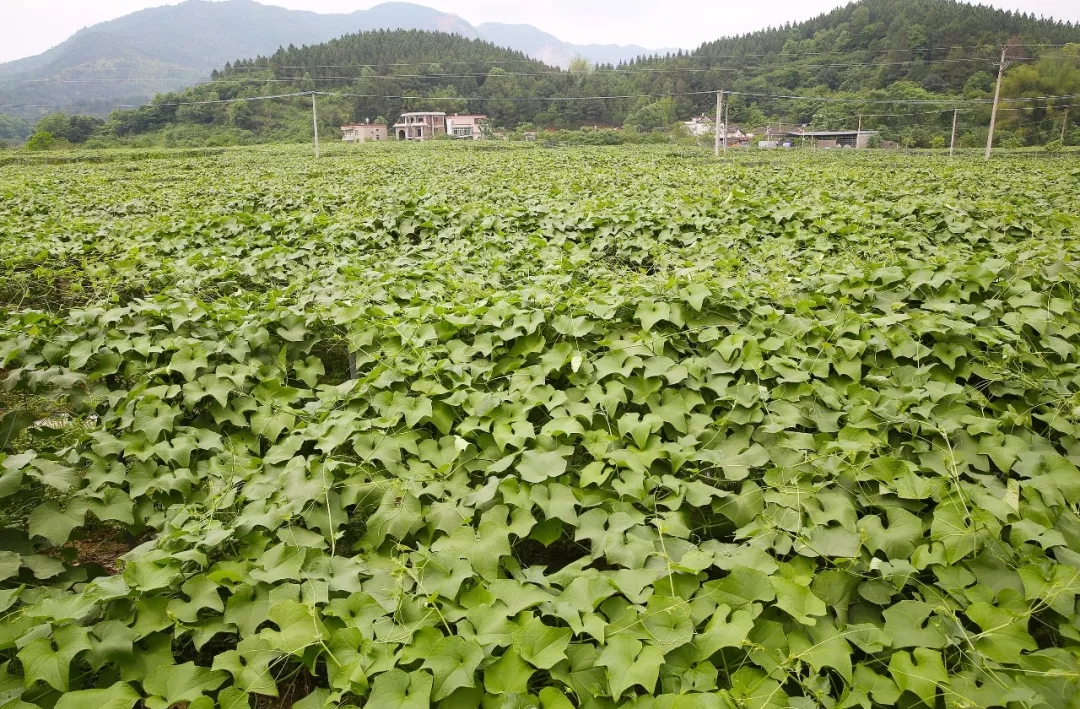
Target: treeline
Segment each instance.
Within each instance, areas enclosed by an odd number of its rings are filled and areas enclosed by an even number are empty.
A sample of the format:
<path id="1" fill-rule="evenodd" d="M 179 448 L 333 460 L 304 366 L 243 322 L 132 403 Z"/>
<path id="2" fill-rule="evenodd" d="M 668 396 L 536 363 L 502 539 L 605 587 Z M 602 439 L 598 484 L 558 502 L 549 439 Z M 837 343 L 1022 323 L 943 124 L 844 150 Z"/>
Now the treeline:
<path id="1" fill-rule="evenodd" d="M 333 94 L 319 98 L 321 129 L 332 135 L 342 123 L 421 110 L 487 114 L 496 126 L 511 129 L 525 124 L 558 129 L 623 126 L 646 130 L 669 127 L 671 121 L 713 111 L 716 89 L 733 92 L 728 101 L 731 122 L 750 130 L 781 122 L 825 129 L 853 129 L 862 114 L 864 128 L 911 147 L 931 147 L 944 141 L 954 116 L 946 104 L 919 104 L 914 101 L 954 101 L 965 109 L 958 118 L 962 146 L 984 143 L 990 107 L 966 101 L 991 97 L 1000 47 L 1011 41 L 1012 62 L 1003 92 L 1008 98 L 1080 95 L 1080 26 L 949 0 L 861 0 L 806 22 L 707 43 L 694 51 L 611 66 L 573 65 L 567 72 L 488 43 L 445 34 L 416 31 L 379 31 L 350 35 L 321 45 L 283 48 L 271 56 L 237 60 L 214 73 L 212 81 L 179 93 L 163 94 L 141 109 L 114 112 L 93 134 L 94 143 L 154 141 L 184 145 L 311 139 L 310 99 L 237 100 L 307 91 Z M 1065 134 L 1066 142 L 1079 142 L 1080 109 L 1065 124 L 1071 99 L 1039 99 L 1007 105 L 999 120 L 1003 145 L 1041 145 Z"/>

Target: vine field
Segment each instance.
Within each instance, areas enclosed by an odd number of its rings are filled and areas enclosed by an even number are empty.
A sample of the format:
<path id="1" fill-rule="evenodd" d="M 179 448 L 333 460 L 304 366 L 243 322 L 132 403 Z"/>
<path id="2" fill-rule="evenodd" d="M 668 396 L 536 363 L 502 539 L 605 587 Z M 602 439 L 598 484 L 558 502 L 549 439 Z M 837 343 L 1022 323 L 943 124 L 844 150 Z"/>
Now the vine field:
<path id="1" fill-rule="evenodd" d="M 1007 154 L 989 163 L 926 156 L 745 154 L 720 162 L 691 149 L 432 145 L 332 148 L 318 162 L 301 146 L 0 167 L 0 709 L 200 709 L 366 707 L 373 709 L 836 709 L 888 707 L 1054 709 L 1080 706 L 1080 314 L 1080 164 Z"/>

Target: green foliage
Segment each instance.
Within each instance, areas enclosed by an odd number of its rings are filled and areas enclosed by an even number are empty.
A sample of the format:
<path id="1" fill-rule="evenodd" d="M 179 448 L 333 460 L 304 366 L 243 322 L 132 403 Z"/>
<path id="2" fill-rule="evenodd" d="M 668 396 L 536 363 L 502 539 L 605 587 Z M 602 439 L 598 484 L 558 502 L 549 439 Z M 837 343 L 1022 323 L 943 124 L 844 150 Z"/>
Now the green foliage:
<path id="1" fill-rule="evenodd" d="M 148 107 L 112 113 L 106 132 L 123 137 L 157 134 L 178 125 L 204 127 L 216 136 L 241 127 L 247 140 L 228 139 L 228 143 L 306 139 L 311 123 L 304 98 L 253 103 L 251 114 L 238 122 L 224 103 L 176 107 L 172 104 L 315 90 L 350 95 L 321 99 L 341 122 L 325 124 L 330 132 L 343 122 L 428 109 L 486 114 L 497 125 L 512 129 L 527 123 L 555 129 L 578 129 L 584 126 L 625 126 L 632 131 L 659 131 L 688 116 L 712 113 L 716 87 L 738 92 L 729 97 L 730 121 L 753 130 L 778 121 L 853 130 L 859 113 L 867 116 L 864 128 L 910 147 L 926 148 L 951 129 L 951 112 L 930 110 L 914 115 L 889 101 L 924 101 L 947 106 L 950 99 L 987 99 L 994 87 L 994 66 L 1002 42 L 1019 35 L 1025 59 L 1009 69 L 1005 98 L 1076 94 L 1077 50 L 1080 30 L 1070 25 L 963 3 L 934 0 L 862 0 L 803 23 L 710 42 L 691 52 L 638 59 L 622 65 L 588 67 L 576 62 L 565 72 L 488 43 L 432 32 L 404 31 L 359 33 L 321 44 L 283 48 L 271 56 L 240 60 L 213 73 L 214 81 L 182 92 L 159 95 Z M 1056 120 L 1060 130 L 1061 109 L 1052 102 L 1036 101 L 1003 115 L 997 130 L 1020 146 L 1044 145 Z M 960 134 L 988 125 L 989 107 L 979 105 L 961 114 Z M 798 100 L 770 98 L 770 94 L 819 97 Z M 568 101 L 546 101 L 553 97 L 574 97 Z"/>
<path id="2" fill-rule="evenodd" d="M 49 150 L 57 147 L 57 141 L 53 134 L 47 131 L 37 131 L 28 140 L 26 144 L 26 149 L 32 151 L 38 151 Z"/>
<path id="3" fill-rule="evenodd" d="M 48 133 L 59 139 L 75 144 L 85 143 L 104 122 L 100 119 L 85 115 L 73 115 L 69 116 L 62 113 L 54 113 L 45 116 L 38 120 L 34 127 L 35 133 Z"/>
<path id="4" fill-rule="evenodd" d="M 676 119 L 676 107 L 673 99 L 667 98 L 644 105 L 630 114 L 624 122 L 624 127 L 639 131 L 649 131 L 666 129 L 670 128 Z"/>
<path id="5" fill-rule="evenodd" d="M 31 132 L 29 124 L 23 119 L 0 112 L 0 140 L 20 140 L 26 138 Z"/>
<path id="6" fill-rule="evenodd" d="M 1077 167 L 1033 153 L 983 161 L 861 153 L 736 155 L 721 163 L 688 148 L 547 149 L 540 145 L 374 145 L 359 162 L 345 146 L 330 146 L 317 164 L 306 147 L 113 156 L 113 162 L 5 166 L 0 187 L 0 510 L 0 706 L 23 709 L 311 706 L 426 707 L 1015 707 L 1067 706 L 1079 683 L 1080 471 Z"/>

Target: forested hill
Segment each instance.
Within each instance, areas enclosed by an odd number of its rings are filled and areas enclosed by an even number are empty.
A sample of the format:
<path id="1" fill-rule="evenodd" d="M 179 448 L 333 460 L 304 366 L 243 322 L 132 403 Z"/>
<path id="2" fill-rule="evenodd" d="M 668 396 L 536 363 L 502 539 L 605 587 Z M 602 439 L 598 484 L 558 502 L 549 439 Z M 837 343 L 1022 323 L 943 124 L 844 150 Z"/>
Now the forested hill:
<path id="1" fill-rule="evenodd" d="M 706 43 L 692 53 L 697 63 L 743 68 L 736 79 L 762 77 L 769 86 L 788 89 L 819 87 L 851 91 L 885 88 L 898 81 L 911 81 L 931 92 L 961 91 L 972 74 L 988 71 L 984 57 L 996 60 L 1002 46 L 1013 36 L 1035 53 L 1048 54 L 1046 46 L 1080 42 L 1080 26 L 953 0 L 860 0 L 807 21 Z"/>
<path id="2" fill-rule="evenodd" d="M 562 73 L 557 69 L 528 58 L 525 54 L 482 41 L 444 33 L 413 30 L 380 31 L 352 34 L 318 45 L 282 48 L 269 57 L 238 60 L 213 73 L 213 81 L 177 93 L 159 94 L 151 104 L 134 111 L 114 111 L 106 128 L 123 135 L 137 134 L 177 124 L 215 125 L 277 134 L 297 111 L 310 111 L 310 104 L 287 99 L 226 104 L 176 105 L 195 102 L 219 101 L 316 90 L 337 95 L 322 98 L 321 122 L 332 132 L 345 121 L 388 117 L 393 120 L 403 111 L 430 108 L 449 112 L 484 109 L 488 100 L 512 95 L 535 96 L 540 88 L 532 81 L 526 86 L 491 79 L 492 75 L 524 73 L 529 79 Z M 546 91 L 557 91 L 555 82 Z"/>
<path id="3" fill-rule="evenodd" d="M 777 121 L 811 124 L 821 128 L 853 128 L 862 113 L 866 128 L 911 146 L 924 147 L 939 142 L 952 117 L 949 102 L 912 108 L 911 101 L 955 101 L 959 107 L 961 144 L 984 143 L 989 108 L 970 101 L 991 97 L 1000 49 L 1009 40 L 1017 41 L 1005 83 L 1005 97 L 1080 95 L 1080 26 L 949 0 L 863 0 L 806 22 L 706 44 L 696 50 L 618 64 L 560 70 L 483 41 L 419 30 L 366 32 L 317 45 L 279 50 L 273 56 L 239 60 L 214 73 L 215 81 L 177 94 L 160 95 L 150 107 L 115 113 L 101 130 L 102 135 L 129 136 L 169 128 L 180 142 L 232 130 L 230 140 L 276 140 L 311 136 L 303 99 L 173 106 L 312 90 L 337 95 L 320 98 L 322 123 L 330 132 L 343 122 L 381 116 L 393 119 L 401 111 L 427 109 L 488 114 L 496 125 L 511 128 L 525 123 L 573 129 L 584 125 L 629 125 L 649 129 L 713 109 L 716 89 L 728 90 L 731 120 L 753 129 Z M 1022 145 L 1040 145 L 1060 133 L 1066 102 L 1037 100 L 1014 106 L 1000 116 L 1001 138 Z M 1073 111 L 1071 125 L 1079 124 L 1080 111 Z"/>

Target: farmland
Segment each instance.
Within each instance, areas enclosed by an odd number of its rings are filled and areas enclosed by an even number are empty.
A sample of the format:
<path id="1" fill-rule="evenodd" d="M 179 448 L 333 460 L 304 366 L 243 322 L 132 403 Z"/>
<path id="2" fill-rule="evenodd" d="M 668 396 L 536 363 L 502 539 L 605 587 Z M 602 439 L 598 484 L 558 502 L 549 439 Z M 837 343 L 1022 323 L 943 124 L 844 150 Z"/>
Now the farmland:
<path id="1" fill-rule="evenodd" d="M 333 149 L 318 163 L 301 147 L 0 166 L 0 709 L 283 707 L 633 709 L 1075 706 L 1080 672 L 1080 358 L 1076 290 L 1080 285 L 1080 166 L 1021 154 L 983 162 L 926 156 L 745 154 L 719 162 L 694 150 L 420 145 Z"/>

